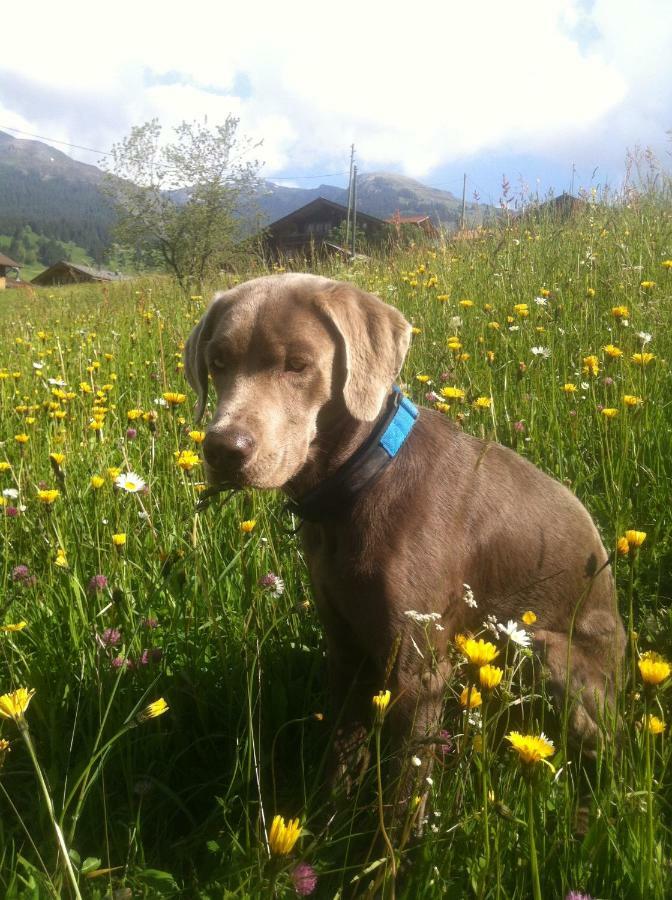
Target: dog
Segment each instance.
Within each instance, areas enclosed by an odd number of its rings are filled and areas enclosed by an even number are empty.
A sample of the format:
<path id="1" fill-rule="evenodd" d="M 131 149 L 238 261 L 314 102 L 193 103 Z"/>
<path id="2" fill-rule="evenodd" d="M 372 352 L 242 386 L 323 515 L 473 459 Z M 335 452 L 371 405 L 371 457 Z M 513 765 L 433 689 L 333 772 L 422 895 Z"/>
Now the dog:
<path id="1" fill-rule="evenodd" d="M 415 407 L 393 388 L 409 346 L 412 328 L 399 311 L 354 285 L 307 274 L 284 274 L 257 278 L 216 295 L 185 343 L 184 371 L 198 398 L 195 414 L 199 421 L 206 408 L 210 378 L 218 398 L 202 448 L 209 482 L 236 488 L 282 489 L 303 521 L 301 531 L 317 607 L 325 632 L 332 700 L 341 720 L 335 744 L 335 768 L 343 772 L 370 728 L 373 695 L 387 687 L 393 698 L 387 717 L 393 740 L 407 746 L 438 729 L 451 668 L 449 646 L 457 633 L 477 632 L 488 615 L 503 623 L 532 609 L 538 617 L 533 632 L 558 704 L 568 701 L 570 734 L 586 748 L 595 743 L 603 707 L 612 697 L 626 642 L 607 553 L 589 513 L 569 490 L 510 449 L 469 435 L 439 411 Z M 418 652 L 418 625 L 409 614 L 434 615 L 441 628 L 432 629 L 432 668 Z M 465 584 L 474 592 L 471 605 L 464 602 Z M 382 445 L 392 432 L 393 453 Z"/>

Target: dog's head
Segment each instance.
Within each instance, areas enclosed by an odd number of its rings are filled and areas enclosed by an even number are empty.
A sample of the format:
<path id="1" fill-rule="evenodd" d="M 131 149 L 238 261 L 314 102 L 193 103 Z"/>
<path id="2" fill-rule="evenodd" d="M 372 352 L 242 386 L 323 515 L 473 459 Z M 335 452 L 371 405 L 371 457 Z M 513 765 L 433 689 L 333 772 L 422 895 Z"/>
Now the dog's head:
<path id="1" fill-rule="evenodd" d="M 304 274 L 260 277 L 216 295 L 202 318 L 190 334 L 185 347 L 185 374 L 198 396 L 195 419 L 200 420 L 206 408 L 209 377 L 213 382 L 218 401 L 203 444 L 207 473 L 211 482 L 263 488 L 280 488 L 296 476 L 307 463 L 318 434 L 318 417 L 327 405 L 340 403 L 354 420 L 374 421 L 402 365 L 410 339 L 410 325 L 396 309 L 350 284 Z"/>

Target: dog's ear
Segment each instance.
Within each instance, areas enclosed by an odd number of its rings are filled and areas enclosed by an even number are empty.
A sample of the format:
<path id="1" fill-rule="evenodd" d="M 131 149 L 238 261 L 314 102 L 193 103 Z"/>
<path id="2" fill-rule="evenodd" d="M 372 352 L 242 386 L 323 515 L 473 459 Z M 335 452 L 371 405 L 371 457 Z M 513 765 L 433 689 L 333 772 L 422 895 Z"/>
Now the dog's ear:
<path id="1" fill-rule="evenodd" d="M 345 365 L 344 397 L 348 410 L 354 418 L 370 422 L 376 418 L 391 387 L 399 373 L 410 343 L 411 327 L 401 313 L 378 298 L 350 284 L 338 283 L 319 294 L 317 298 L 318 307 L 326 314 L 335 327 L 341 339 Z"/>
<path id="2" fill-rule="evenodd" d="M 208 308 L 201 319 L 192 330 L 185 344 L 184 351 L 184 373 L 189 383 L 197 395 L 198 399 L 194 411 L 194 419 L 197 424 L 204 416 L 208 393 L 208 369 L 205 351 L 214 329 L 215 324 L 229 292 L 218 292 L 214 296 Z"/>

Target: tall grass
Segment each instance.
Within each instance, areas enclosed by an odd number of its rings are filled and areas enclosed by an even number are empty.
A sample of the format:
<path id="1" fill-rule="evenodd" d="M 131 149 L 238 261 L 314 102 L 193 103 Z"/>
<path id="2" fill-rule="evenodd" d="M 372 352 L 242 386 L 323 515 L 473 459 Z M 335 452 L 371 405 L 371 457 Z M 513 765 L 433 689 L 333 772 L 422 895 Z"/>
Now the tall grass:
<path id="1" fill-rule="evenodd" d="M 631 637 L 626 681 L 619 695 L 619 722 L 607 722 L 594 764 L 563 757 L 558 729 L 549 766 L 522 767 L 503 736 L 516 712 L 520 729 L 539 735 L 549 708 L 529 701 L 545 689 L 532 681 L 530 650 L 510 648 L 503 683 L 486 698 L 486 714 L 463 712 L 457 699 L 468 676 L 463 666 L 446 692 L 445 742 L 437 750 L 426 807 L 412 805 L 387 845 L 376 839 L 379 806 L 395 793 L 383 757 L 378 786 L 375 748 L 385 757 L 385 731 L 371 730 L 372 768 L 349 803 L 334 806 L 320 787 L 335 713 L 326 707 L 324 647 L 297 536 L 279 497 L 250 492 L 198 511 L 200 468 L 180 469 L 175 454 L 198 449 L 180 359 L 182 342 L 205 308 L 207 297 L 183 297 L 169 279 L 3 295 L 0 306 L 0 460 L 3 491 L 0 624 L 27 627 L 0 632 L 0 694 L 24 687 L 36 690 L 25 716 L 53 814 L 14 720 L 0 719 L 1 738 L 9 743 L 0 768 L 0 885 L 6 897 L 68 896 L 72 890 L 53 826 L 62 830 L 82 897 L 103 897 L 126 887 L 136 896 L 292 896 L 312 885 L 295 870 L 300 861 L 315 869 L 319 898 L 357 889 L 389 896 L 528 898 L 534 891 L 534 852 L 542 897 L 561 897 L 571 890 L 612 898 L 670 896 L 669 678 L 656 688 L 643 685 L 637 662 L 646 649 L 672 656 L 671 388 L 672 276 L 672 217 L 668 206 L 644 199 L 625 207 L 589 205 L 569 222 L 522 220 L 472 241 L 323 267 L 326 274 L 352 280 L 401 309 L 417 329 L 401 378 L 417 403 L 442 407 L 467 431 L 511 446 L 575 491 L 594 516 L 613 558 L 622 613 Z M 288 855 L 269 855 L 268 832 L 274 815 L 299 817 L 305 832 Z M 140 494 L 114 489 L 110 469 L 137 472 L 148 486 Z M 614 550 L 628 528 L 646 532 L 644 544 L 624 555 Z M 137 712 L 161 696 L 171 709 L 138 725 Z M 186 393 L 187 400 L 165 407 L 159 402 L 165 392 Z M 38 500 L 40 486 L 61 492 L 53 505 Z M 660 735 L 643 726 L 650 714 L 666 724 Z M 441 389 L 461 388 L 463 399 L 445 401 Z M 577 829 L 577 809 L 587 805 L 586 829 Z M 642 350 L 655 356 L 646 366 L 632 361 Z M 421 838 L 413 836 L 419 815 L 426 817 Z M 593 354 L 598 358 L 598 373 L 585 371 Z M 448 541 L 449 535 L 427 534 L 426 541 Z M 117 548 L 111 536 L 123 533 L 127 543 Z M 610 358 L 607 344 L 624 351 Z"/>

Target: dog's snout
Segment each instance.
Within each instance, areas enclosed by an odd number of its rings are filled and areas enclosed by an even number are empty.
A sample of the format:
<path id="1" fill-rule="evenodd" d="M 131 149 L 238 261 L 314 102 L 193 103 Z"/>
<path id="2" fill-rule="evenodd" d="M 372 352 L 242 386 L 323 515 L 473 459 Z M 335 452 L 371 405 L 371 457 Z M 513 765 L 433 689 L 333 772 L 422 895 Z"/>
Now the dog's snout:
<path id="1" fill-rule="evenodd" d="M 208 432 L 203 444 L 203 450 L 206 461 L 211 465 L 218 468 L 241 468 L 251 457 L 255 449 L 256 443 L 254 437 L 249 433 L 238 428 L 233 427 L 222 430 L 214 430 Z"/>

